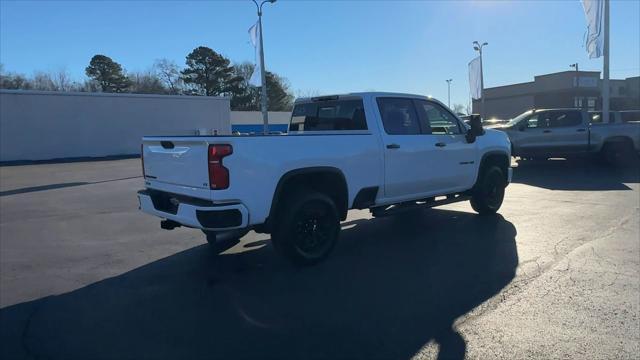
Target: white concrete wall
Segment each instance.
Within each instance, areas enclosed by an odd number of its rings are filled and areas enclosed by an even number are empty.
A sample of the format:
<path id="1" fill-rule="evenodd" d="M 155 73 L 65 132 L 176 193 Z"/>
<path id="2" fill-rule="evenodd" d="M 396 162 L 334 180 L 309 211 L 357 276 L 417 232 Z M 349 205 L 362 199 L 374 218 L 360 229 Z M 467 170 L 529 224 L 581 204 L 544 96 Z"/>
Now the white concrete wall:
<path id="1" fill-rule="evenodd" d="M 145 135 L 195 135 L 199 129 L 217 129 L 219 134 L 230 134 L 230 99 L 221 97 L 178 96 L 92 93 L 75 93 L 1 90 L 0 95 L 0 161 L 31 160 L 41 160 L 76 157 L 98 157 L 102 156 L 138 154 L 140 150 L 140 138 Z"/>
<path id="2" fill-rule="evenodd" d="M 231 111 L 231 125 L 259 125 L 263 124 L 262 112 L 257 111 Z M 290 121 L 291 112 L 268 112 L 268 116 L 269 124 L 288 125 Z"/>

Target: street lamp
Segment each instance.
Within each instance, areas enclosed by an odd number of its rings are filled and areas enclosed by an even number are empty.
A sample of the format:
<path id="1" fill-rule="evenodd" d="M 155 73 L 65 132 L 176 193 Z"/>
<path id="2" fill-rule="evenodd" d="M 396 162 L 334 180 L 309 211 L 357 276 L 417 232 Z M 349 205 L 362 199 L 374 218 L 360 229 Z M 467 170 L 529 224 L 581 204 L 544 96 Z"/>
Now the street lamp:
<path id="1" fill-rule="evenodd" d="M 265 0 L 258 4 L 257 0 L 252 0 L 256 6 L 259 19 L 258 24 L 259 22 L 260 42 L 260 56 L 261 78 L 261 109 L 263 117 L 263 131 L 265 135 L 269 133 L 268 117 L 267 100 L 266 77 L 266 71 L 264 63 L 263 35 L 261 18 L 262 14 L 262 6 L 266 3 L 275 3 L 277 0 Z"/>
<path id="2" fill-rule="evenodd" d="M 484 117 L 485 109 L 484 82 L 483 81 L 483 67 L 482 54 L 482 50 L 484 46 L 488 45 L 487 41 L 481 44 L 477 41 L 474 41 L 473 43 L 474 47 L 474 51 L 475 50 L 479 52 L 480 60 L 480 71 L 481 75 L 480 79 L 481 87 L 481 110 L 480 112 L 481 118 Z"/>
<path id="3" fill-rule="evenodd" d="M 450 101 L 450 87 L 452 80 L 453 79 L 447 79 L 446 81 L 448 85 L 448 107 L 451 108 Z"/>
<path id="4" fill-rule="evenodd" d="M 582 107 L 582 103 L 579 99 L 579 68 L 578 63 L 574 63 L 569 65 L 570 67 L 575 68 L 576 73 L 574 83 L 574 87 L 576 88 L 575 92 L 574 107 Z"/>

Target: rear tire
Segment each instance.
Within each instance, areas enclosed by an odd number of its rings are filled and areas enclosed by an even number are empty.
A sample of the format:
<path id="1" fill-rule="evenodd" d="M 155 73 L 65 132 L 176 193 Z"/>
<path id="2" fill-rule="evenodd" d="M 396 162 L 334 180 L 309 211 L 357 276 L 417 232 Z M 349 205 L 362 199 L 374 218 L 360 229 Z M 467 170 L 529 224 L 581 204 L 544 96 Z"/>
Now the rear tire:
<path id="1" fill-rule="evenodd" d="M 339 215 L 335 204 L 331 198 L 324 194 L 307 190 L 293 192 L 286 200 L 278 217 L 277 224 L 272 234 L 272 240 L 276 249 L 295 265 L 300 266 L 307 266 L 315 264 L 325 259 L 330 253 L 336 244 L 340 229 Z"/>
<path id="2" fill-rule="evenodd" d="M 610 142 L 604 144 L 601 150 L 602 157 L 607 164 L 618 167 L 628 165 L 629 162 L 633 160 L 633 145 L 626 141 L 619 142 Z"/>
<path id="3" fill-rule="evenodd" d="M 504 198 L 505 186 L 506 188 L 505 176 L 502 170 L 497 166 L 489 166 L 486 170 L 481 172 L 480 177 L 473 192 L 472 198 L 470 201 L 472 208 L 478 213 L 482 215 L 491 214 L 495 214 L 500 208 Z"/>

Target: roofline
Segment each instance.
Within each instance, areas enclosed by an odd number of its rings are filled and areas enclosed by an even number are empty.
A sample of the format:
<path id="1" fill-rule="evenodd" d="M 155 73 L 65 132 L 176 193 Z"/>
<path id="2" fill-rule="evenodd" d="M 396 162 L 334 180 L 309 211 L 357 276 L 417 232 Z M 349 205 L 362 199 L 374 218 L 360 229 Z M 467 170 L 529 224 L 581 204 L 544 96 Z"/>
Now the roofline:
<path id="1" fill-rule="evenodd" d="M 310 102 L 314 99 L 321 98 L 325 98 L 335 97 L 339 98 L 358 97 L 372 96 L 375 97 L 404 97 L 421 98 L 433 100 L 438 100 L 432 97 L 425 95 L 406 93 L 390 92 L 386 92 L 373 91 L 369 92 L 359 92 L 336 94 L 326 94 L 310 97 L 301 97 L 296 99 L 294 103 Z"/>
<path id="2" fill-rule="evenodd" d="M 576 73 L 576 71 L 574 70 L 566 70 L 564 71 L 557 72 L 546 74 L 538 75 L 534 75 L 534 78 L 538 77 L 542 77 L 555 75 L 569 73 Z M 577 72 L 581 73 L 600 74 L 600 71 L 585 71 L 580 70 L 580 71 Z"/>
<path id="3" fill-rule="evenodd" d="M 565 70 L 567 71 L 563 71 L 546 74 L 538 75 L 534 75 L 534 80 L 532 81 L 516 83 L 512 84 L 502 85 L 491 87 L 486 87 L 485 90 L 492 89 L 503 88 L 522 85 L 533 84 L 535 83 L 535 79 L 540 77 L 544 77 L 561 74 L 571 73 L 575 73 L 577 71 L 573 70 Z M 598 74 L 598 78 L 600 81 L 599 77 L 600 71 L 582 71 L 582 70 L 578 72 L 581 74 Z M 618 80 L 616 79 L 611 79 L 614 80 Z"/>

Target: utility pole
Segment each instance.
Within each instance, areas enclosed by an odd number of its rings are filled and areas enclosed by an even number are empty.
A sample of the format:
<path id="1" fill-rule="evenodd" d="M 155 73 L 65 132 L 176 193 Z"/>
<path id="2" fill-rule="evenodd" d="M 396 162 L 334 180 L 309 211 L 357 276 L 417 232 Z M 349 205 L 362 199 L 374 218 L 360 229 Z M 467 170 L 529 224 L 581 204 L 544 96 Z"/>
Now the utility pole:
<path id="1" fill-rule="evenodd" d="M 268 116 L 267 102 L 266 75 L 266 71 L 264 63 L 263 31 L 261 17 L 262 19 L 262 6 L 266 3 L 275 3 L 277 0 L 266 0 L 262 1 L 258 6 L 258 1 L 253 0 L 257 8 L 258 20 L 260 37 L 259 41 L 260 45 L 260 54 L 261 82 L 261 109 L 263 117 L 263 132 L 265 135 L 269 133 Z"/>
<path id="2" fill-rule="evenodd" d="M 610 102 L 609 69 L 609 53 L 610 55 L 609 46 L 610 33 L 609 18 L 609 0 L 604 0 L 604 46 L 603 53 L 604 57 L 603 62 L 603 74 L 602 95 L 603 105 L 602 103 L 603 121 L 605 123 L 609 123 Z"/>
<path id="3" fill-rule="evenodd" d="M 575 68 L 575 78 L 574 82 L 575 92 L 574 107 L 579 108 L 577 107 L 583 108 L 581 99 L 580 101 L 579 91 L 580 83 L 579 85 L 580 80 L 579 73 L 579 66 L 577 62 L 573 64 L 570 64 L 570 67 Z"/>
<path id="4" fill-rule="evenodd" d="M 485 42 L 481 44 L 477 41 L 473 42 L 474 46 L 474 50 L 475 50 L 479 52 L 480 62 L 480 72 L 481 94 L 481 109 L 480 113 L 482 119 L 485 115 L 485 99 L 484 88 L 483 71 L 483 67 L 482 48 L 488 44 L 489 43 Z"/>
<path id="5" fill-rule="evenodd" d="M 450 99 L 450 88 L 452 80 L 453 79 L 447 79 L 446 81 L 448 85 L 448 107 L 451 108 Z"/>

